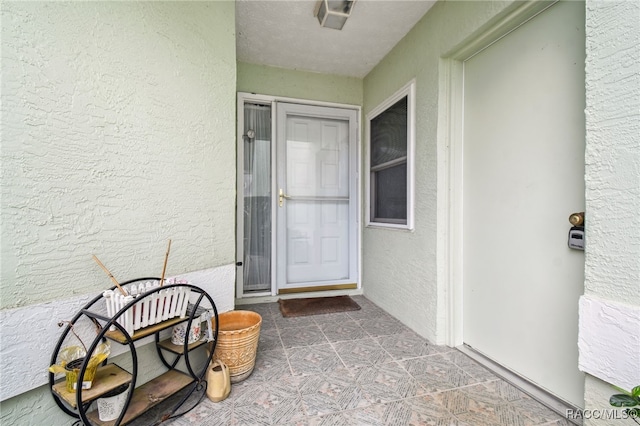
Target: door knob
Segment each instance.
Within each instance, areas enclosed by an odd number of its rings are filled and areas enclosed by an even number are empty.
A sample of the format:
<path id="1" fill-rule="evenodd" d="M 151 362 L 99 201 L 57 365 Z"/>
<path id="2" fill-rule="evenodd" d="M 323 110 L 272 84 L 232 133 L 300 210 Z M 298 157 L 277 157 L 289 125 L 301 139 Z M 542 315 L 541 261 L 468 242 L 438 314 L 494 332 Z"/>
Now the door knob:
<path id="1" fill-rule="evenodd" d="M 569 218 L 569 222 L 574 226 L 583 226 L 584 220 L 584 212 L 580 212 L 576 213 L 572 213 Z"/>
<path id="2" fill-rule="evenodd" d="M 569 248 L 580 250 L 584 250 L 585 248 L 584 216 L 585 212 L 578 212 L 570 214 L 569 221 L 572 225 L 572 226 L 569 232 L 569 240 L 568 242 Z"/>
<path id="3" fill-rule="evenodd" d="M 284 193 L 284 191 L 281 187 L 279 190 L 279 206 L 282 207 L 283 207 L 283 203 L 284 199 L 288 199 L 291 197 Z"/>

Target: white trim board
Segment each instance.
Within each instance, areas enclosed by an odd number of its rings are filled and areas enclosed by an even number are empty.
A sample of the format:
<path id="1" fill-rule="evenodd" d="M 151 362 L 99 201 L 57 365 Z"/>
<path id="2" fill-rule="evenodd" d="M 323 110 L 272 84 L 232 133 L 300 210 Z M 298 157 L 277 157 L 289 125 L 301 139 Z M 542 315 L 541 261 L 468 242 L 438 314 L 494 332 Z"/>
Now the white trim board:
<path id="1" fill-rule="evenodd" d="M 83 306 L 97 295 L 97 293 L 32 305 L 25 307 L 0 311 L 0 378 L 0 401 L 16 396 L 48 383 L 48 369 L 51 356 L 62 330 L 57 324 L 62 320 L 70 320 Z M 188 280 L 208 293 L 214 301 L 219 313 L 234 310 L 234 295 L 235 265 L 231 264 L 219 267 L 182 274 L 175 277 Z M 126 346 L 112 344 L 110 357 L 129 351 Z M 153 335 L 136 342 L 136 348 L 154 341 Z"/>
<path id="2" fill-rule="evenodd" d="M 294 98 L 259 94 L 246 92 L 237 92 L 237 98 L 238 100 L 242 99 L 244 101 L 252 101 L 266 103 L 271 103 L 275 102 L 317 106 L 324 106 L 336 108 L 353 109 L 358 110 L 358 120 L 361 120 L 359 118 L 362 107 L 358 105 L 346 104 L 331 102 L 310 100 L 298 98 Z"/>

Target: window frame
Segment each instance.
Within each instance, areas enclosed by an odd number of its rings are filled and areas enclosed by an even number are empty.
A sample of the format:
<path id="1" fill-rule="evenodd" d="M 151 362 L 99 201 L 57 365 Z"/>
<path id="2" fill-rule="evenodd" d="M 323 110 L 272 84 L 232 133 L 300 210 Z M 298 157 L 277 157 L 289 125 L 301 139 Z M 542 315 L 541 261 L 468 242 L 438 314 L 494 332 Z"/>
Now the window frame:
<path id="1" fill-rule="evenodd" d="M 366 124 L 365 128 L 366 140 L 365 171 L 365 185 L 364 192 L 366 200 L 366 209 L 365 226 L 372 228 L 385 228 L 405 230 L 414 230 L 414 191 L 415 171 L 414 167 L 415 147 L 415 98 L 416 82 L 414 78 L 408 83 L 369 112 L 366 116 Z M 371 167 L 371 121 L 394 105 L 404 97 L 407 97 L 407 153 L 406 157 L 407 177 L 406 188 L 407 194 L 406 221 L 389 219 L 372 219 L 372 212 L 375 205 L 374 192 L 374 182 L 373 174 L 389 167 L 394 163 L 399 164 L 404 163 L 404 157 L 393 160 L 383 166 Z"/>

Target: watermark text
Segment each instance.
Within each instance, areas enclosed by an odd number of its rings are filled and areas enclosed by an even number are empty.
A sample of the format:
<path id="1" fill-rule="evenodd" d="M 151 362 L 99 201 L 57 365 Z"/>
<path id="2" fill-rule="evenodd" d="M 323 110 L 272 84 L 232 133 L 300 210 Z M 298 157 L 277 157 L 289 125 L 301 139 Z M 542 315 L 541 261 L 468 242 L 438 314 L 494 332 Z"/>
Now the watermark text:
<path id="1" fill-rule="evenodd" d="M 605 409 L 579 409 L 575 410 L 571 409 L 567 409 L 564 416 L 568 419 L 576 420 L 581 419 L 593 419 L 616 420 L 628 419 L 634 415 L 624 410 L 620 410 L 612 408 L 607 408 Z"/>

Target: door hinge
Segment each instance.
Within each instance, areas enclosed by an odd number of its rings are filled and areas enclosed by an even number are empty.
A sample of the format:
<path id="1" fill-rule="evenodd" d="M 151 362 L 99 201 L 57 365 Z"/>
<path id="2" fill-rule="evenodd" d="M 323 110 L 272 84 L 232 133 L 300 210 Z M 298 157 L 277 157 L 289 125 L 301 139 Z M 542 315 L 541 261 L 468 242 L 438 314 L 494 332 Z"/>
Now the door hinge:
<path id="1" fill-rule="evenodd" d="M 239 267 L 243 265 L 243 262 L 241 261 L 237 262 L 236 261 L 236 266 Z"/>

